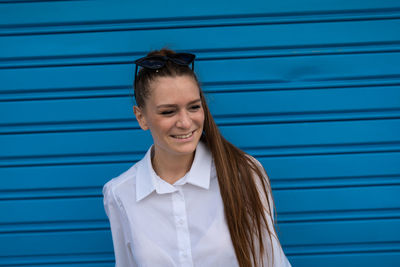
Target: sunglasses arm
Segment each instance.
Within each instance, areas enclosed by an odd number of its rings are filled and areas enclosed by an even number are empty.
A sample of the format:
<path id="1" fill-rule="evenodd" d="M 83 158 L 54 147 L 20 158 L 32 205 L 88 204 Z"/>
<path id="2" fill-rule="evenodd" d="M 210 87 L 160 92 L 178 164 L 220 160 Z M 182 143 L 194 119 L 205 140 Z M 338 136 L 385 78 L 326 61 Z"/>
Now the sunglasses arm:
<path id="1" fill-rule="evenodd" d="M 134 97 L 136 97 L 135 93 L 136 83 L 138 69 L 138 65 L 136 64 L 135 70 L 134 83 L 134 89 L 133 87 L 134 91 Z"/>

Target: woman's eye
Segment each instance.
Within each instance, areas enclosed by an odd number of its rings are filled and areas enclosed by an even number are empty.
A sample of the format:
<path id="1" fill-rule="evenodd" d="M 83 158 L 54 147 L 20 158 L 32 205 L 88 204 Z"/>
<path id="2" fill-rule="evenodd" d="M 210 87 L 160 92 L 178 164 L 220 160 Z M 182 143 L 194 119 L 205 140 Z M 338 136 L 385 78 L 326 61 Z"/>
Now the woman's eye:
<path id="1" fill-rule="evenodd" d="M 192 110 L 196 110 L 200 109 L 201 106 L 200 105 L 196 105 L 189 108 Z"/>
<path id="2" fill-rule="evenodd" d="M 172 110 L 168 110 L 164 111 L 161 111 L 161 114 L 164 115 L 169 115 L 173 114 L 174 111 Z"/>

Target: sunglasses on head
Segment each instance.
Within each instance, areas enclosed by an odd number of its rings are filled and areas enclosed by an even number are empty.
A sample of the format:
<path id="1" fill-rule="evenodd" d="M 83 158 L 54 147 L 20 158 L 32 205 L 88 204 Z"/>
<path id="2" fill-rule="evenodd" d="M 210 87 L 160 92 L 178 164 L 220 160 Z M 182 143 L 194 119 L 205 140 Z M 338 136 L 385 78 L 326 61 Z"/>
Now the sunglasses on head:
<path id="1" fill-rule="evenodd" d="M 135 75 L 135 86 L 136 84 L 136 80 L 138 69 L 139 66 L 143 68 L 149 69 L 156 70 L 160 69 L 165 66 L 165 65 L 168 60 L 176 64 L 181 65 L 187 65 L 192 64 L 192 70 L 194 70 L 194 60 L 196 56 L 194 54 L 186 53 L 175 53 L 177 54 L 172 54 L 164 56 L 148 56 L 135 60 L 134 63 L 136 64 Z"/>
<path id="2" fill-rule="evenodd" d="M 175 53 L 177 54 L 173 54 L 164 56 L 148 56 L 135 60 L 134 63 L 138 66 L 144 67 L 144 68 L 156 70 L 161 68 L 165 65 L 168 60 L 176 64 L 181 65 L 188 65 L 192 62 L 192 68 L 193 70 L 195 56 L 194 54 L 186 53 Z"/>

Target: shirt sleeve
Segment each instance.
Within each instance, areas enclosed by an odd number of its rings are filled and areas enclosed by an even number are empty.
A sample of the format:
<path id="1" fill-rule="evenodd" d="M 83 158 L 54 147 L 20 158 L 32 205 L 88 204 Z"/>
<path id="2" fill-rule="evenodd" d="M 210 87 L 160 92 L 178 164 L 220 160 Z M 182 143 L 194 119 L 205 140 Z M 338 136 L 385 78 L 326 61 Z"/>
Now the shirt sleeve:
<path id="1" fill-rule="evenodd" d="M 104 186 L 103 191 L 103 200 L 105 211 L 108 217 L 110 223 L 115 257 L 115 266 L 118 267 L 133 266 L 133 267 L 137 266 L 133 259 L 132 254 L 130 250 L 130 245 L 127 241 L 124 232 L 124 221 L 120 210 L 114 194 L 112 188 L 112 184 L 109 182 Z"/>

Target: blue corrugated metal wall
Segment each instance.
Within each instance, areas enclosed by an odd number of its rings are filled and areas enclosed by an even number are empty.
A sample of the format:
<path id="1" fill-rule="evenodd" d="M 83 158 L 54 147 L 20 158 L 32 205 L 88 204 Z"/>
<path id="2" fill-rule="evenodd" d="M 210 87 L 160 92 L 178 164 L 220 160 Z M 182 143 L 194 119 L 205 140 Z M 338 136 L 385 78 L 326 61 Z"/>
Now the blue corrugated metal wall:
<path id="1" fill-rule="evenodd" d="M 103 184 L 141 158 L 151 142 L 150 136 L 139 128 L 133 117 L 129 95 L 133 78 L 133 59 L 143 55 L 146 51 L 167 46 L 174 49 L 193 52 L 198 55 L 196 68 L 216 119 L 227 138 L 259 159 L 269 172 L 277 205 L 281 242 L 293 266 L 400 266 L 400 2 L 396 0 L 275 1 L 203 1 L 197 4 L 182 0 L 173 3 L 93 1 L 0 1 L 0 266 L 113 266 L 113 253 L 109 225 L 103 210 L 101 190 Z"/>

